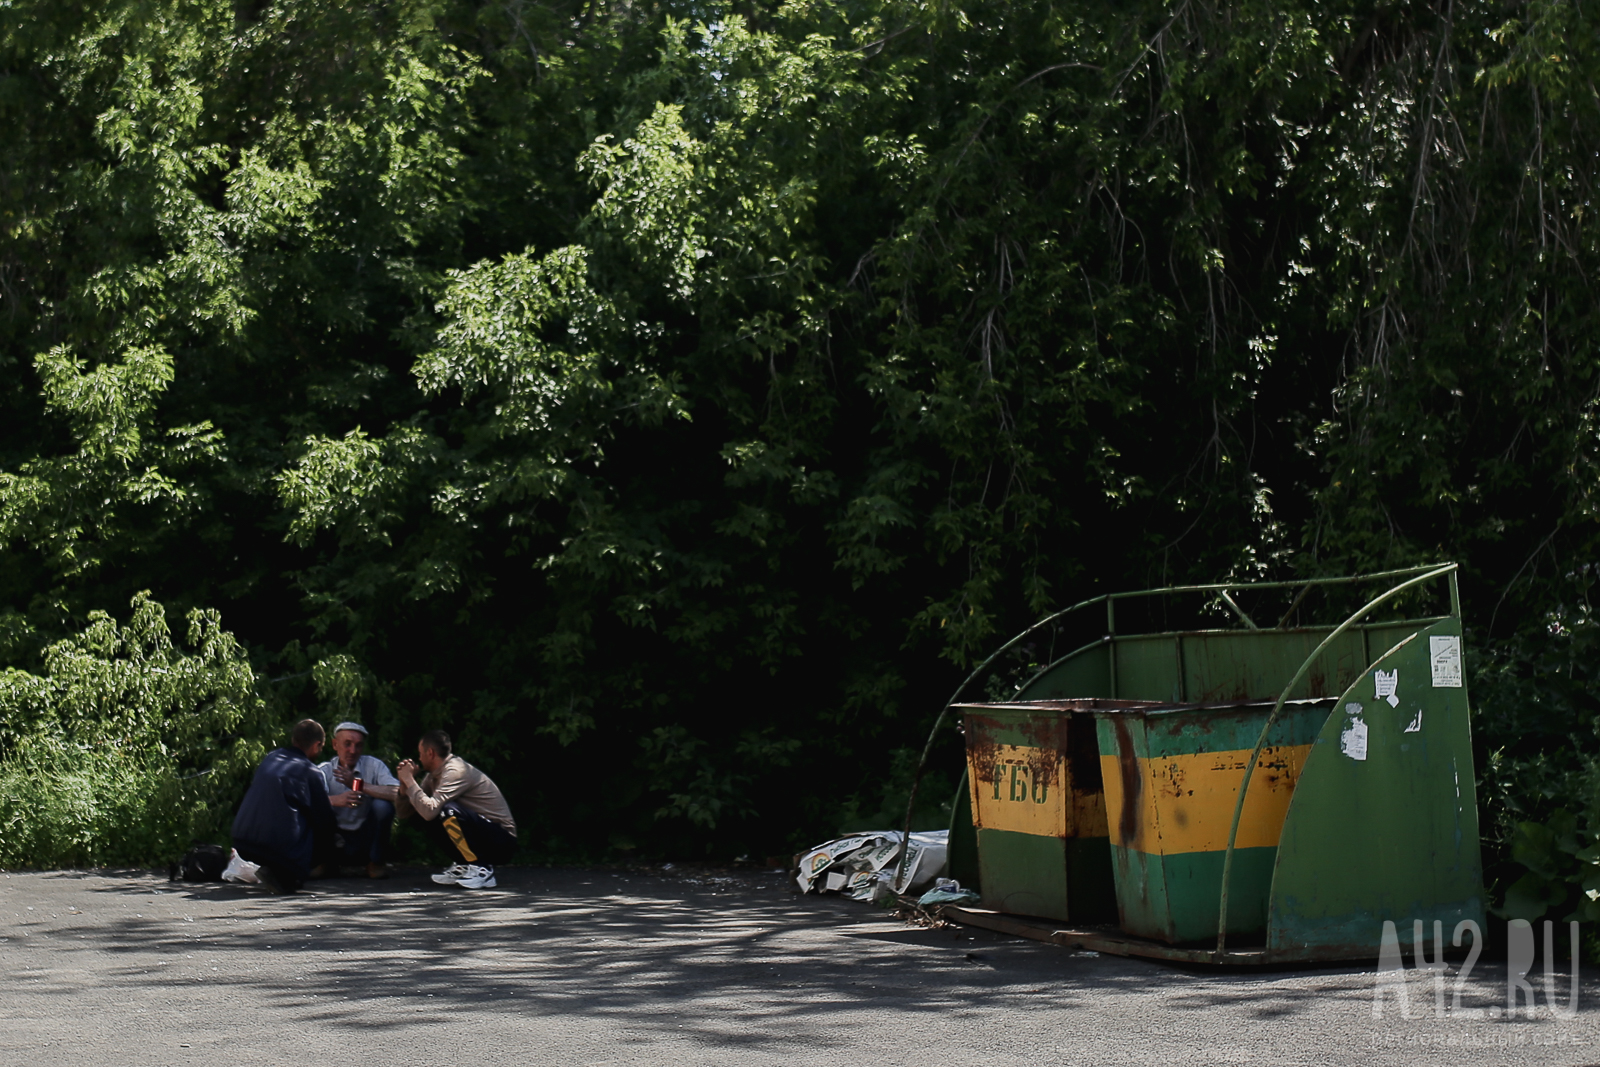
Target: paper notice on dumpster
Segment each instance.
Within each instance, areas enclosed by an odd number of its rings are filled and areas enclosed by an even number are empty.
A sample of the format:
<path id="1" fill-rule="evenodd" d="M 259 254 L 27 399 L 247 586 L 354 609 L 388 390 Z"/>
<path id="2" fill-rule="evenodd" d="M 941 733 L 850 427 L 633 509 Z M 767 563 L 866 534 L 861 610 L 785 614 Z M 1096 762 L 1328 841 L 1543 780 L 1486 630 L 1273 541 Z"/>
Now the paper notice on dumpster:
<path id="1" fill-rule="evenodd" d="M 1429 637 L 1432 687 L 1463 688 L 1462 653 L 1461 636 L 1442 636 L 1434 635 Z"/>
<path id="2" fill-rule="evenodd" d="M 1341 734 L 1340 741 L 1341 752 L 1354 760 L 1363 761 L 1367 760 L 1368 734 L 1368 726 L 1361 717 L 1363 709 L 1360 704 L 1350 703 L 1345 706 L 1347 718 L 1345 728 Z"/>

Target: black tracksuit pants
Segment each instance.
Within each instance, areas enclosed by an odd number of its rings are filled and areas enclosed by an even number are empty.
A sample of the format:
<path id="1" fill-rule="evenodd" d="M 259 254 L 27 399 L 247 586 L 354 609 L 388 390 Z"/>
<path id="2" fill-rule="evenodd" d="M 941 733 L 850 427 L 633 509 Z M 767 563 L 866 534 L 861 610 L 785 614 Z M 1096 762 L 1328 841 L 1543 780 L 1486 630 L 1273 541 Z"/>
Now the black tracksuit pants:
<path id="1" fill-rule="evenodd" d="M 435 818 L 424 822 L 425 833 L 464 863 L 490 866 L 508 861 L 516 850 L 516 836 L 497 824 L 451 801 L 444 804 Z"/>

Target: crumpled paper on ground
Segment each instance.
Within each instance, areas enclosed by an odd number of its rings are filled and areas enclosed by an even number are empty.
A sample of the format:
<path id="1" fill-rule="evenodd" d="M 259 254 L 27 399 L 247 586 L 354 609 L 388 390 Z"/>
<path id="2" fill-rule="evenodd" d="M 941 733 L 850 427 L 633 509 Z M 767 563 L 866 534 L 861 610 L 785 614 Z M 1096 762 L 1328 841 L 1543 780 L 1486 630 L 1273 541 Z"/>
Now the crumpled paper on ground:
<path id="1" fill-rule="evenodd" d="M 807 852 L 801 859 L 797 883 L 802 893 L 834 891 L 858 900 L 871 900 L 881 896 L 903 893 L 928 884 L 944 872 L 948 849 L 948 830 L 912 833 L 903 873 L 896 879 L 902 832 L 886 830 L 866 832 L 824 843 Z"/>

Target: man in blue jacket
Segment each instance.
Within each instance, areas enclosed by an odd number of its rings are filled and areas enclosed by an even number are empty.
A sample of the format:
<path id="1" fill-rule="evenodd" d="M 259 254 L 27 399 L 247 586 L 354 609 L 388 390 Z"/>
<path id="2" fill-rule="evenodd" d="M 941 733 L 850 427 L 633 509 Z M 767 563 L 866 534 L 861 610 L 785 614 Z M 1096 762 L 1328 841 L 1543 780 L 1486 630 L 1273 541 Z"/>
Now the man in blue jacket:
<path id="1" fill-rule="evenodd" d="M 259 874 L 264 886 L 273 893 L 295 892 L 313 871 L 333 858 L 335 821 L 323 778 L 312 759 L 321 752 L 325 737 L 323 726 L 308 718 L 297 723 L 290 735 L 290 745 L 270 751 L 261 761 L 232 826 L 233 847 L 243 859 L 262 865 Z"/>

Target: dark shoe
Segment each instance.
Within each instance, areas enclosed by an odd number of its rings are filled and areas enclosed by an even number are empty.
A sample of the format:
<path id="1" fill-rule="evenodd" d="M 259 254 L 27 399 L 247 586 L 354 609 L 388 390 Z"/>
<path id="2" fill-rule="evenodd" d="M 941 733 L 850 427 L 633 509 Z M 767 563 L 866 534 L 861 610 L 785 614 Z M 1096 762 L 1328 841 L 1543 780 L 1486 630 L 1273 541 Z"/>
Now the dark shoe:
<path id="1" fill-rule="evenodd" d="M 259 883 L 266 892 L 271 895 L 285 895 L 290 891 L 285 887 L 271 868 L 262 865 L 257 872 Z"/>
<path id="2" fill-rule="evenodd" d="M 366 866 L 366 877 L 370 879 L 385 879 L 389 877 L 389 869 L 385 864 L 379 863 L 368 863 Z"/>
<path id="3" fill-rule="evenodd" d="M 307 874 L 307 880 L 320 879 L 328 877 L 327 865 L 320 864 L 313 867 Z"/>

